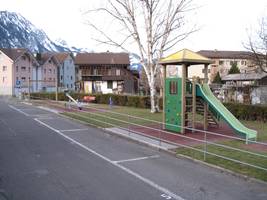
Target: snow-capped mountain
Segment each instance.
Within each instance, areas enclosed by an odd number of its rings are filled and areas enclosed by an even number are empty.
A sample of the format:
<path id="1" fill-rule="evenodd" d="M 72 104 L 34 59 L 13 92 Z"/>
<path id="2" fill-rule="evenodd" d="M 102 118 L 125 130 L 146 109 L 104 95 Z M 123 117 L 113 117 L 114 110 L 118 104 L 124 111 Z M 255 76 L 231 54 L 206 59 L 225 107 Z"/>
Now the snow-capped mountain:
<path id="1" fill-rule="evenodd" d="M 78 48 L 73 47 L 69 47 L 67 43 L 63 40 L 52 41 L 46 34 L 43 30 L 36 28 L 30 21 L 26 19 L 21 15 L 17 13 L 5 11 L 0 11 L 0 48 L 27 48 L 33 52 L 47 52 L 45 51 L 60 52 L 66 51 L 79 52 L 83 50 Z"/>
<path id="2" fill-rule="evenodd" d="M 138 72 L 140 72 L 142 68 L 142 66 L 140 62 L 140 58 L 141 59 L 137 54 L 133 53 L 131 53 L 130 55 L 129 53 L 130 65 L 130 70 L 140 71 Z"/>

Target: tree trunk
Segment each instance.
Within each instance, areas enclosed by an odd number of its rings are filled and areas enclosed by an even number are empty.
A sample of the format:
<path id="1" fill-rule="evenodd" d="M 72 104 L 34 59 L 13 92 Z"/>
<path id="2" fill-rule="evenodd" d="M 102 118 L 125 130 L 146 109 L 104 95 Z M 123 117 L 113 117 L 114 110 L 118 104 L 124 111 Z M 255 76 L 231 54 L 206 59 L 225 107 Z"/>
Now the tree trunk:
<path id="1" fill-rule="evenodd" d="M 159 107 L 156 94 L 155 81 L 154 76 L 152 76 L 151 79 L 151 81 L 149 85 L 150 85 L 150 93 L 151 109 L 151 113 L 154 113 L 159 112 Z"/>

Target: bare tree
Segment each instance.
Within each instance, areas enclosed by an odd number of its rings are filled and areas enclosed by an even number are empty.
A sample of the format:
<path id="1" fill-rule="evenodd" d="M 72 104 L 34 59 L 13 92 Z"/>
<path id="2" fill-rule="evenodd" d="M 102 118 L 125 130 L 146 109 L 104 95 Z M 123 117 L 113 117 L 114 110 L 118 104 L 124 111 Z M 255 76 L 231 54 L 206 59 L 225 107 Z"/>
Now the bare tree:
<path id="1" fill-rule="evenodd" d="M 179 42 L 185 39 L 188 35 L 197 29 L 193 26 L 188 30 L 185 29 L 185 13 L 190 10 L 192 10 L 192 0 L 106 0 L 107 2 L 106 6 L 85 12 L 91 16 L 86 19 L 89 19 L 88 24 L 101 35 L 103 39 L 95 39 L 102 44 L 106 44 L 119 47 L 125 51 L 130 52 L 128 48 L 129 44 L 135 45 L 136 48 L 141 59 L 141 63 L 146 74 L 150 89 L 151 109 L 153 113 L 158 111 L 157 98 L 155 83 L 157 73 L 160 73 L 158 62 L 165 52 L 169 50 Z M 98 25 L 93 22 L 95 14 L 106 14 L 113 20 L 112 22 L 119 30 L 116 34 L 120 33 L 120 38 L 112 36 L 111 33 L 107 33 Z"/>
<path id="2" fill-rule="evenodd" d="M 259 29 L 254 36 L 252 36 L 250 35 L 248 40 L 249 40 L 247 45 L 245 45 L 246 48 L 253 53 L 252 56 L 253 54 L 252 58 L 255 63 L 255 65 L 259 67 L 262 71 L 267 73 L 267 17 L 263 17 L 260 23 L 260 27 Z"/>

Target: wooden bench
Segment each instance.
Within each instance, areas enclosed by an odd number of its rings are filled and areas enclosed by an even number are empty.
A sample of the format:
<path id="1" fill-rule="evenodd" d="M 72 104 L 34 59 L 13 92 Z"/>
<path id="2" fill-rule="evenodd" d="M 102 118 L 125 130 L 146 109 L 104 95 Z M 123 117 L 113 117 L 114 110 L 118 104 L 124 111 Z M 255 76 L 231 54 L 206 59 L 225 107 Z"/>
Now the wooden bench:
<path id="1" fill-rule="evenodd" d="M 84 102 L 92 102 L 96 100 L 96 97 L 94 96 L 84 96 L 83 99 Z"/>

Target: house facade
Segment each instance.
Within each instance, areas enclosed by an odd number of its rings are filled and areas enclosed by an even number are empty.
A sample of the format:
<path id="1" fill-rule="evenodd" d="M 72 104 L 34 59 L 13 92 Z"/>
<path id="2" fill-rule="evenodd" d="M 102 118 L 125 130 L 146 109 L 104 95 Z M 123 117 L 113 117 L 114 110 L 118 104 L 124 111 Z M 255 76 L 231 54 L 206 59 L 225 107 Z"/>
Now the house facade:
<path id="1" fill-rule="evenodd" d="M 33 75 L 33 92 L 43 91 L 46 92 L 54 92 L 58 86 L 58 72 L 60 65 L 54 54 L 55 53 L 42 53 L 40 54 L 36 54 L 36 60 L 38 61 L 39 65 L 38 67 L 34 68 Z"/>
<path id="2" fill-rule="evenodd" d="M 0 51 L 0 95 L 18 95 L 22 92 L 27 92 L 33 88 L 32 80 L 31 82 L 34 68 L 38 66 L 37 62 L 33 55 L 26 49 L 20 48 L 8 49 L 10 48 L 1 48 Z"/>
<path id="3" fill-rule="evenodd" d="M 137 92 L 138 88 L 138 74 L 134 74 L 130 69 L 129 54 L 125 53 L 113 53 L 108 52 L 104 53 L 81 53 L 77 54 L 75 59 L 75 63 L 77 70 L 77 74 L 76 87 L 81 91 L 88 93 L 128 93 L 132 94 Z"/>
<path id="4" fill-rule="evenodd" d="M 55 57 L 59 63 L 60 64 L 59 69 L 58 80 L 58 84 L 59 88 L 64 88 L 73 91 L 75 90 L 75 70 L 74 59 L 72 54 L 67 52 L 63 52 L 65 53 L 55 53 Z"/>
<path id="5" fill-rule="evenodd" d="M 215 77 L 218 71 L 221 77 L 223 77 L 227 75 L 230 69 L 233 64 L 236 64 L 240 71 L 240 73 L 249 73 L 254 71 L 255 70 L 255 66 L 253 63 L 252 59 L 253 55 L 251 52 L 243 51 L 228 51 L 208 50 L 201 50 L 196 53 L 198 53 L 212 60 L 213 60 L 214 63 L 210 65 L 209 70 L 210 68 L 210 76 L 209 78 L 212 82 Z"/>

